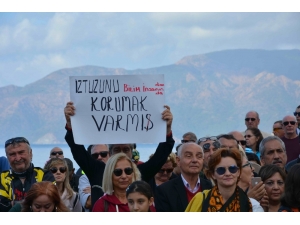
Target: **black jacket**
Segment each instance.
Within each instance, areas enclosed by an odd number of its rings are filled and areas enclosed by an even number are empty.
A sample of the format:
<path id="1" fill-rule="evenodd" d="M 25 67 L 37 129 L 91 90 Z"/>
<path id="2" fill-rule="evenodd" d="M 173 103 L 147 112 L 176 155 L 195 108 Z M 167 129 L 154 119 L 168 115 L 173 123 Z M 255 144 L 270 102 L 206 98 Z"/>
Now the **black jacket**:
<path id="1" fill-rule="evenodd" d="M 12 201 L 16 203 L 24 199 L 28 191 L 34 183 L 44 181 L 49 181 L 54 182 L 55 180 L 53 174 L 49 171 L 44 170 L 38 167 L 34 167 L 32 163 L 27 170 L 25 180 L 23 184 L 17 175 L 10 170 L 4 171 L 0 174 L 0 212 L 5 212 L 9 211 L 12 206 L 11 203 Z"/>
<path id="2" fill-rule="evenodd" d="M 156 187 L 156 191 L 154 199 L 155 201 L 155 207 L 157 212 L 184 212 L 188 204 L 188 200 L 185 187 L 183 182 L 181 176 L 178 176 L 178 177 L 167 182 Z M 200 177 L 200 183 L 202 190 L 211 189 L 212 185 L 210 181 Z"/>
<path id="3" fill-rule="evenodd" d="M 102 185 L 103 175 L 105 167 L 105 163 L 101 161 L 96 160 L 88 153 L 83 145 L 79 145 L 75 144 L 72 131 L 67 129 L 65 139 L 69 146 L 71 150 L 74 159 L 87 176 L 91 185 L 91 191 L 92 207 L 97 200 L 104 194 L 102 190 Z M 166 141 L 159 144 L 153 157 L 146 162 L 137 166 L 141 174 L 143 180 L 147 182 L 159 171 L 166 161 L 173 148 L 175 142 L 172 136 L 167 136 Z"/>

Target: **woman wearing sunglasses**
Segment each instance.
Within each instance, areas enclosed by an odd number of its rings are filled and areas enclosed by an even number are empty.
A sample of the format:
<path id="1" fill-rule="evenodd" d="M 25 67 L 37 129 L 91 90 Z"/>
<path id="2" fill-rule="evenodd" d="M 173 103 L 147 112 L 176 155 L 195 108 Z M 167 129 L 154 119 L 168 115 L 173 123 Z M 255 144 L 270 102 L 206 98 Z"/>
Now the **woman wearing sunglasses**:
<path id="1" fill-rule="evenodd" d="M 252 212 L 253 210 L 252 203 L 246 194 L 237 184 L 241 174 L 242 166 L 242 159 L 241 154 L 238 149 L 233 149 L 221 148 L 213 153 L 208 163 L 208 167 L 206 171 L 206 176 L 213 179 L 216 184 L 211 190 L 206 190 L 197 194 L 190 202 L 185 212 Z"/>
<path id="2" fill-rule="evenodd" d="M 69 173 L 67 164 L 65 160 L 63 159 L 57 158 L 53 158 L 45 165 L 45 169 L 51 171 L 55 179 L 57 188 L 58 188 L 60 196 L 65 205 L 68 207 L 71 212 L 80 212 L 82 211 L 82 207 L 80 202 L 78 193 L 75 193 L 71 187 L 69 183 Z"/>
<path id="3" fill-rule="evenodd" d="M 251 148 L 254 153 L 260 158 L 259 147 L 260 143 L 263 139 L 263 136 L 261 132 L 258 128 L 248 128 L 245 132 L 245 137 L 244 135 L 246 142 L 246 147 Z"/>
<path id="4" fill-rule="evenodd" d="M 118 153 L 109 158 L 106 164 L 103 176 L 103 185 L 102 189 L 105 194 L 96 201 L 93 208 L 92 212 L 130 212 L 128 205 L 126 195 L 126 190 L 131 183 L 137 180 L 140 180 L 140 173 L 136 166 L 132 161 L 126 154 L 122 153 Z"/>
<path id="5" fill-rule="evenodd" d="M 157 186 L 158 186 L 168 181 L 177 177 L 178 176 L 173 173 L 174 168 L 177 166 L 176 159 L 176 155 L 173 153 L 171 153 L 168 157 L 166 162 L 161 168 L 157 174 L 148 182 L 151 187 L 154 194 L 155 194 L 156 185 Z M 152 153 L 149 158 L 150 158 L 154 155 Z"/>

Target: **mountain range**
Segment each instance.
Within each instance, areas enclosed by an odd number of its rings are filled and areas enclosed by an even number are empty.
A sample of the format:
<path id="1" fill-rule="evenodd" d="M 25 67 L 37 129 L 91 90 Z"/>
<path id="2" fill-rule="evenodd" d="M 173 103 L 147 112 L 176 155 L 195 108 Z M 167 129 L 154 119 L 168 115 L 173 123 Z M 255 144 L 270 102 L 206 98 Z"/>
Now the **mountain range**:
<path id="1" fill-rule="evenodd" d="M 37 81 L 23 87 L 11 85 L 0 88 L 0 140 L 3 144 L 10 137 L 25 136 L 32 143 L 40 144 L 55 143 L 64 143 L 65 128 L 64 109 L 66 102 L 70 100 L 69 87 L 69 76 L 121 75 L 134 75 L 165 74 L 165 88 L 166 104 L 170 106 L 174 117 L 173 124 L 173 133 L 175 140 L 179 141 L 184 133 L 190 131 L 194 132 L 198 138 L 208 135 L 217 135 L 234 130 L 245 131 L 244 119 L 247 112 L 253 109 L 259 113 L 261 120 L 259 128 L 266 132 L 271 132 L 273 123 L 288 114 L 292 114 L 300 102 L 300 50 L 256 50 L 238 49 L 236 50 L 227 50 L 185 57 L 171 65 L 146 69 L 128 70 L 121 68 L 108 68 L 89 65 L 72 68 L 65 68 L 54 72 Z"/>

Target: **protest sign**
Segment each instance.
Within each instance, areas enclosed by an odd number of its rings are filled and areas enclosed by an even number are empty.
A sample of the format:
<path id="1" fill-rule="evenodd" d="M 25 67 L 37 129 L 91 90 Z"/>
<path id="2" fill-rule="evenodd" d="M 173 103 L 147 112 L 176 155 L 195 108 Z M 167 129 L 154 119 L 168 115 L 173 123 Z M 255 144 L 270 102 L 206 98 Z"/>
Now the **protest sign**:
<path id="1" fill-rule="evenodd" d="M 107 76 L 70 76 L 70 92 L 71 100 L 76 108 L 75 115 L 71 117 L 72 128 L 75 142 L 77 144 L 84 144 L 88 145 L 93 144 L 136 143 L 154 143 L 165 142 L 166 138 L 166 123 L 162 118 L 161 114 L 164 109 L 165 100 L 164 93 L 164 75 L 111 75 Z"/>

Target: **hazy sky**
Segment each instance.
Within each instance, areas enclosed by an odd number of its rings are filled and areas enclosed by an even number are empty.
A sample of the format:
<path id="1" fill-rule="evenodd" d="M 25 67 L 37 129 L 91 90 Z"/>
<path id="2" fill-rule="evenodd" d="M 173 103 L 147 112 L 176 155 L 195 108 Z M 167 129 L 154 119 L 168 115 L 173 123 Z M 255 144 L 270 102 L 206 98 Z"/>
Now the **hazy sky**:
<path id="1" fill-rule="evenodd" d="M 22 86 L 44 77 L 50 73 L 63 68 L 91 65 L 115 68 L 135 69 L 155 67 L 172 64 L 184 57 L 190 55 L 200 54 L 229 49 L 265 49 L 269 50 L 282 49 L 300 49 L 300 13 L 181 13 L 104 13 L 11 13 L 1 12 L 0 17 L 0 87 L 11 84 Z"/>

